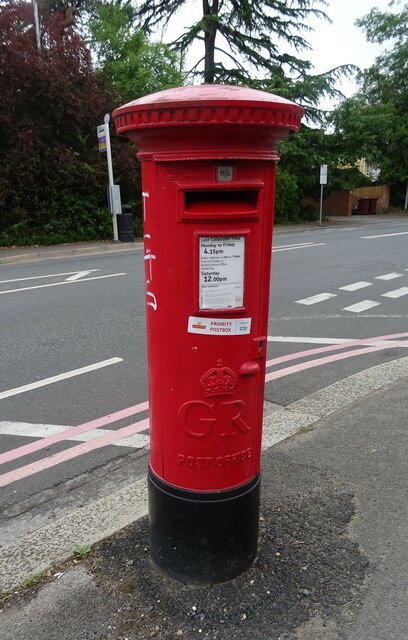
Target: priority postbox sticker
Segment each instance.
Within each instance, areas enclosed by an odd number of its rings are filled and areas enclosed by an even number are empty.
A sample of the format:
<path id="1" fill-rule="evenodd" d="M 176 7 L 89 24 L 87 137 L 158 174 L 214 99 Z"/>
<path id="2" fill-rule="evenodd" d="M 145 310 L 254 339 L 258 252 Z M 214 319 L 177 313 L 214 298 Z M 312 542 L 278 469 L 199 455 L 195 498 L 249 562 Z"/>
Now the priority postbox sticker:
<path id="1" fill-rule="evenodd" d="M 192 333 L 212 335 L 244 335 L 250 333 L 251 325 L 251 318 L 241 318 L 237 319 L 231 318 L 207 318 L 190 316 L 188 322 L 188 332 Z"/>
<path id="2" fill-rule="evenodd" d="M 244 301 L 244 272 L 245 250 L 245 236 L 201 236 L 199 250 L 200 260 L 199 285 L 199 309 L 212 309 L 235 308 L 243 307 Z"/>

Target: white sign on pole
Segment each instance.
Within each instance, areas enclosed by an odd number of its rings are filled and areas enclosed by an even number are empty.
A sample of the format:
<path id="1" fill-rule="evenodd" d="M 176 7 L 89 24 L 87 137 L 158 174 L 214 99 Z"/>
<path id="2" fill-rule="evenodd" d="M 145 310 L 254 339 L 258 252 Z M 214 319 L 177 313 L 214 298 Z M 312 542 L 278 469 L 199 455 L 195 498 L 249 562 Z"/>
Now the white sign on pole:
<path id="1" fill-rule="evenodd" d="M 97 129 L 98 149 L 100 153 L 102 152 L 106 152 L 107 150 L 106 137 L 105 125 L 98 125 Z"/>
<path id="2" fill-rule="evenodd" d="M 110 210 L 112 214 L 113 234 L 114 240 L 118 241 L 118 232 L 116 214 L 121 214 L 120 197 L 120 191 L 118 192 L 119 187 L 115 188 L 113 174 L 112 160 L 109 129 L 110 115 L 105 113 L 104 120 L 104 124 L 97 127 L 98 147 L 100 152 L 106 152 L 108 173 L 108 201 Z"/>
<path id="3" fill-rule="evenodd" d="M 328 174 L 328 165 L 321 165 L 320 168 L 320 184 L 326 185 L 327 184 Z"/>
<path id="4" fill-rule="evenodd" d="M 211 309 L 238 308 L 243 306 L 244 292 L 245 236 L 214 236 L 212 237 L 200 237 L 200 246 L 199 250 L 200 260 L 199 293 L 199 301 L 200 309 Z"/>
<path id="5" fill-rule="evenodd" d="M 120 185 L 108 185 L 108 201 L 110 213 L 113 215 L 118 215 L 122 213 L 121 197 L 120 190 Z"/>

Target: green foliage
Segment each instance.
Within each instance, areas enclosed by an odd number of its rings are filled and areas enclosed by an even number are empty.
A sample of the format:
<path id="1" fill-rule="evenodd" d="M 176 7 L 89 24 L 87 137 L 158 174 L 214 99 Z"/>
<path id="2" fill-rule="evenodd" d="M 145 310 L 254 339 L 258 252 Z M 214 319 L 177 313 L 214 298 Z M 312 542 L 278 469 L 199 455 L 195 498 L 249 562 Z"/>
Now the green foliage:
<path id="1" fill-rule="evenodd" d="M 305 110 L 305 120 L 310 123 L 319 123 L 323 125 L 326 121 L 327 114 L 319 108 L 319 104 L 322 99 L 327 98 L 336 99 L 343 98 L 343 94 L 336 88 L 336 83 L 345 77 L 352 77 L 358 69 L 352 65 L 344 65 L 330 70 L 322 74 L 314 74 L 310 71 L 296 76 L 284 75 L 282 67 L 277 67 L 274 73 L 269 78 L 252 81 L 249 85 L 278 95 L 301 104 Z"/>
<path id="2" fill-rule="evenodd" d="M 42 50 L 37 51 L 33 34 L 27 27 L 32 19 L 30 6 L 23 2 L 7 2 L 0 5 L 0 56 L 2 63 L 0 78 L 0 92 L 3 98 L 0 105 L 0 240 L 2 244 L 66 241 L 95 238 L 101 226 L 97 214 L 105 205 L 106 169 L 98 157 L 96 147 L 95 128 L 111 105 L 109 94 L 100 87 L 93 71 L 90 53 L 73 29 L 66 33 L 60 29 L 58 22 L 50 18 L 42 30 Z M 91 235 L 85 238 L 88 229 Z"/>
<path id="3" fill-rule="evenodd" d="M 382 12 L 376 7 L 372 9 L 367 15 L 356 21 L 357 26 L 363 28 L 365 32 L 367 40 L 372 43 L 377 43 L 381 44 L 390 40 L 394 40 L 398 48 L 407 44 L 408 5 L 406 3 L 401 12 L 397 13 L 386 12 Z M 395 2 L 389 4 L 395 6 Z"/>
<path id="4" fill-rule="evenodd" d="M 343 102 L 337 110 L 331 115 L 331 121 L 335 128 L 335 132 L 333 136 L 333 142 L 338 152 L 339 160 L 344 164 L 353 163 L 363 157 L 373 164 L 379 164 L 386 159 L 384 155 L 384 147 L 389 147 L 394 137 L 396 118 L 395 106 L 389 103 L 375 103 L 369 104 L 365 95 L 358 94 Z"/>
<path id="5" fill-rule="evenodd" d="M 13 595 L 11 590 L 5 590 L 1 592 L 0 593 L 0 605 L 2 605 L 12 598 L 12 594 Z"/>
<path id="6" fill-rule="evenodd" d="M 300 132 L 284 140 L 280 145 L 281 160 L 280 165 L 280 173 L 285 172 L 295 180 L 297 188 L 298 203 L 307 197 L 320 198 L 320 167 L 323 163 L 328 165 L 329 177 L 329 183 L 325 190 L 326 196 L 331 189 L 348 190 L 367 184 L 372 184 L 371 180 L 362 175 L 353 164 L 358 157 L 354 158 L 353 163 L 340 162 L 343 149 L 341 140 L 331 133 L 327 133 L 322 129 L 315 129 L 302 125 Z M 300 206 L 300 209 L 287 217 L 288 221 L 305 220 L 316 220 L 316 211 Z M 277 191 L 279 187 L 279 171 L 278 173 Z"/>
<path id="7" fill-rule="evenodd" d="M 22 220 L 9 226 L 0 233 L 0 246 L 20 246 L 51 245 L 72 242 L 82 242 L 96 240 L 107 240 L 112 238 L 112 221 L 107 209 L 91 209 L 88 213 L 82 212 L 77 218 L 62 216 L 43 225 L 35 227 L 29 225 L 28 220 Z"/>
<path id="8" fill-rule="evenodd" d="M 95 73 L 91 53 L 74 27 L 65 27 L 61 21 L 62 3 L 50 2 L 42 18 L 41 51 L 37 51 L 32 25 L 32 6 L 24 1 L 5 0 L 0 2 L 0 92 L 2 99 L 0 106 L 0 243 L 5 246 L 59 243 L 112 238 L 112 223 L 107 208 L 106 193 L 107 175 L 106 154 L 97 154 L 96 126 L 103 122 L 103 115 L 110 112 L 123 101 L 179 82 L 179 59 L 159 43 L 150 46 L 143 34 L 132 27 L 128 19 L 135 11 L 119 2 L 111 7 L 89 0 L 84 3 L 99 37 L 100 59 L 99 72 Z M 133 145 L 114 134 L 112 124 L 111 135 L 115 181 L 120 184 L 123 203 L 133 200 L 140 191 L 140 168 L 137 162 Z M 99 11 L 106 17 L 103 21 L 99 17 Z"/>
<path id="9" fill-rule="evenodd" d="M 299 192 L 296 179 L 292 174 L 278 166 L 276 180 L 275 207 L 275 221 L 277 224 L 282 223 L 296 222 L 299 218 L 300 209 L 299 204 Z"/>
<path id="10" fill-rule="evenodd" d="M 181 64 L 180 56 L 162 42 L 150 43 L 141 29 L 135 27 L 136 11 L 128 0 L 117 0 L 109 4 L 101 3 L 97 5 L 95 14 L 89 23 L 92 46 L 98 57 L 97 67 L 101 78 L 106 86 L 114 90 L 119 101 L 125 102 L 159 90 L 180 85 L 182 81 Z"/>
<path id="11" fill-rule="evenodd" d="M 40 572 L 30 576 L 22 582 L 22 587 L 27 588 L 31 588 L 37 585 L 44 574 L 44 572 Z"/>
<path id="12" fill-rule="evenodd" d="M 373 8 L 370 13 L 357 21 L 358 26 L 363 28 L 369 41 L 380 43 L 388 42 L 390 46 L 376 59 L 375 63 L 360 75 L 360 92 L 345 102 L 333 113 L 332 120 L 335 130 L 334 140 L 339 152 L 340 159 L 346 164 L 363 157 L 381 169 L 380 181 L 396 184 L 397 192 L 404 193 L 403 184 L 408 182 L 408 42 L 407 38 L 408 4 L 405 4 L 400 12 L 383 12 Z M 398 204 L 404 203 L 402 194 Z"/>
<path id="13" fill-rule="evenodd" d="M 328 140 L 322 129 L 313 129 L 303 125 L 299 133 L 295 135 L 290 136 L 280 144 L 281 162 L 280 161 L 281 168 L 291 173 L 296 179 L 299 186 L 299 197 L 310 196 L 316 197 L 319 193 L 319 170 L 321 164 L 329 164 L 329 147 Z"/>
<path id="14" fill-rule="evenodd" d="M 87 557 L 90 553 L 92 548 L 90 544 L 85 544 L 81 545 L 76 545 L 73 550 L 74 556 L 78 558 L 82 558 Z"/>
<path id="15" fill-rule="evenodd" d="M 143 222 L 141 216 L 137 216 L 139 217 L 135 217 L 133 222 L 134 236 L 137 239 L 142 239 L 143 237 Z"/>

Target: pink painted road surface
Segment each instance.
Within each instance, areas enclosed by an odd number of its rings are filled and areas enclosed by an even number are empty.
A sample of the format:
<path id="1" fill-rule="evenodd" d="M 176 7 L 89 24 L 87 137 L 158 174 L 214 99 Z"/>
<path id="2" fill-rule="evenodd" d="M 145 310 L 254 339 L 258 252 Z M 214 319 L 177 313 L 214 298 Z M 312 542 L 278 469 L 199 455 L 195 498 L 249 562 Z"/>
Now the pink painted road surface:
<path id="1" fill-rule="evenodd" d="M 374 342 L 377 342 L 391 340 L 408 336 L 408 332 L 398 334 L 378 336 L 373 338 L 367 339 L 353 340 L 339 344 L 305 350 L 299 352 L 287 354 L 283 356 L 277 357 L 266 362 L 266 367 L 269 367 L 303 357 L 334 351 L 343 350 L 350 347 L 357 346 L 362 346 L 366 344 L 370 345 Z M 407 346 L 404 341 L 400 346 Z M 398 346 L 394 344 L 393 346 Z"/>
<path id="2" fill-rule="evenodd" d="M 0 455 L 0 465 L 42 449 L 61 441 L 67 440 L 78 435 L 118 421 L 144 411 L 148 409 L 148 403 L 147 401 L 128 408 L 85 423 L 59 433 L 6 452 Z"/>
<path id="3" fill-rule="evenodd" d="M 312 360 L 269 373 L 265 377 L 265 381 L 267 382 L 312 368 L 320 366 L 349 358 L 391 348 L 387 345 L 380 345 L 363 348 Z M 360 346 L 380 341 L 395 340 L 399 338 L 408 336 L 408 332 L 403 333 L 381 336 L 363 340 L 356 340 L 344 343 L 340 345 L 332 345 L 303 351 L 283 356 L 267 361 L 266 366 L 272 366 L 304 357 L 334 351 L 344 350 L 353 346 Z M 396 345 L 393 341 L 393 348 L 398 346 L 407 347 L 407 341 L 402 341 Z"/>
<path id="4" fill-rule="evenodd" d="M 52 455 L 46 458 L 24 466 L 7 473 L 0 476 L 0 487 L 5 486 L 11 483 L 62 463 L 94 450 L 101 448 L 126 437 L 128 437 L 145 430 L 149 427 L 148 419 L 146 419 L 111 432 L 93 440 L 72 447 L 64 451 Z"/>
<path id="5" fill-rule="evenodd" d="M 305 350 L 268 360 L 266 364 L 269 367 L 303 358 L 334 351 L 342 351 L 340 353 L 313 359 L 274 371 L 266 374 L 265 378 L 267 382 L 312 368 L 332 363 L 346 359 L 384 350 L 391 347 L 406 347 L 408 341 L 401 341 L 396 344 L 395 339 L 408 337 L 408 332 L 396 334 L 377 336 L 369 339 L 349 341 L 340 345 L 333 345 Z M 73 446 L 66 450 L 0 475 L 0 488 L 77 457 L 101 448 L 148 429 L 150 424 L 147 418 L 79 445 Z M 6 452 L 0 455 L 0 464 L 14 460 L 42 449 L 47 448 L 58 442 L 67 440 L 82 433 L 96 429 L 147 410 L 149 402 L 144 402 L 99 418 L 56 434 Z M 363 346 L 374 342 L 392 340 L 392 345 Z M 356 349 L 350 349 L 355 346 L 360 347 Z"/>

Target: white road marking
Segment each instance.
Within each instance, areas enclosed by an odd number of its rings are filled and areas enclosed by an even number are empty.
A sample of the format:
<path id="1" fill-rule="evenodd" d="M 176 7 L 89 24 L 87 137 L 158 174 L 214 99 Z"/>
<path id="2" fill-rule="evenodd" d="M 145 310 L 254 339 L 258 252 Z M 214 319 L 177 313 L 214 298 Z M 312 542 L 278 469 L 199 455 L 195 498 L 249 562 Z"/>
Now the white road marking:
<path id="1" fill-rule="evenodd" d="M 43 438 L 72 429 L 72 426 L 62 425 L 26 423 L 0 421 L 0 435 L 35 438 L 36 439 Z M 148 446 L 150 441 L 149 436 L 140 434 L 136 434 L 110 444 L 114 446 L 120 446 L 134 448 L 142 448 Z M 98 428 L 75 436 L 69 437 L 66 442 L 74 441 L 81 442 L 86 442 L 107 434 L 111 432 L 112 430 Z"/>
<path id="2" fill-rule="evenodd" d="M 308 242 L 304 243 L 296 243 L 285 245 L 278 245 L 277 244 L 276 249 L 281 249 L 285 248 L 294 247 L 294 248 L 308 246 L 313 245 L 313 243 L 311 242 Z M 274 249 L 276 248 L 274 247 L 273 247 Z"/>
<path id="3" fill-rule="evenodd" d="M 323 293 L 322 294 L 318 294 L 307 298 L 295 301 L 297 303 L 307 305 L 311 305 L 330 299 L 330 298 L 337 297 L 337 294 Z"/>
<path id="4" fill-rule="evenodd" d="M 284 251 L 288 251 L 298 249 L 315 248 L 313 247 L 323 246 L 327 244 L 325 243 L 318 243 L 316 244 L 311 244 L 300 246 L 291 246 L 284 248 L 277 248 L 272 250 L 274 254 L 274 252 Z"/>
<path id="5" fill-rule="evenodd" d="M 369 300 L 365 300 L 365 301 L 360 302 L 350 306 L 343 308 L 343 310 L 358 313 L 362 312 L 379 305 L 382 304 L 377 302 Z"/>
<path id="6" fill-rule="evenodd" d="M 268 342 L 293 343 L 319 344 L 342 344 L 346 342 L 350 341 L 350 339 L 340 339 L 322 338 L 302 337 L 296 336 L 292 337 L 284 336 L 268 336 L 267 339 Z"/>
<path id="7" fill-rule="evenodd" d="M 402 288 L 390 291 L 381 295 L 384 297 L 394 298 L 394 299 L 408 294 L 408 287 L 402 287 Z"/>
<path id="8" fill-rule="evenodd" d="M 81 280 L 69 281 L 71 280 L 66 280 L 62 282 L 46 284 L 44 285 L 38 285 L 31 287 L 26 287 L 17 289 L 2 291 L 1 290 L 0 295 L 13 293 L 27 291 L 36 289 L 52 287 L 56 286 L 74 284 L 96 280 L 115 277 L 119 276 L 128 275 L 125 273 L 115 273 L 117 274 L 112 274 L 87 278 L 82 278 Z"/>
<path id="9" fill-rule="evenodd" d="M 408 230 L 407 232 L 403 232 L 386 234 L 369 236 L 363 236 L 359 238 L 361 239 L 373 239 L 389 237 L 405 235 L 408 235 Z"/>
<path id="10" fill-rule="evenodd" d="M 378 276 L 374 279 L 385 280 L 383 281 L 391 280 L 396 278 L 403 277 L 403 274 L 395 273 L 390 273 L 379 276 Z"/>
<path id="11" fill-rule="evenodd" d="M 353 291 L 361 289 L 372 285 L 373 284 L 368 282 L 362 281 L 341 287 L 339 287 L 340 290 L 351 291 Z"/>
<path id="12" fill-rule="evenodd" d="M 317 314 L 283 316 L 280 317 L 275 320 L 284 321 L 309 321 L 315 319 L 321 319 L 325 320 L 336 319 L 342 319 L 346 320 L 353 319 L 349 314 L 341 313 L 323 314 L 325 313 L 315 313 Z M 408 319 L 408 313 L 382 313 L 384 314 L 376 313 L 377 314 L 372 313 L 370 314 L 361 314 L 358 318 L 384 318 L 386 319 L 391 318 Z"/>
<path id="13" fill-rule="evenodd" d="M 352 341 L 356 341 L 360 339 L 349 338 L 345 339 L 337 338 L 321 338 L 293 336 L 267 336 L 267 342 L 287 343 L 314 344 L 340 345 Z M 392 346 L 396 344 L 401 347 L 401 342 L 392 340 L 380 341 L 366 342 L 366 339 L 361 339 L 362 343 L 367 346 L 383 346 L 387 345 Z M 408 342 L 405 346 L 408 348 Z"/>
<path id="14" fill-rule="evenodd" d="M 8 390 L 0 392 L 0 400 L 49 385 L 57 382 L 100 369 L 123 361 L 123 358 L 115 357 L 110 359 L 102 361 L 77 369 L 66 372 L 41 380 Z"/>
<path id="15" fill-rule="evenodd" d="M 18 282 L 32 280 L 36 280 L 40 279 L 57 277 L 74 275 L 80 273 L 85 273 L 85 272 L 81 272 L 75 271 L 77 272 L 68 272 L 53 274 L 44 275 L 38 276 L 34 276 L 22 278 L 5 280 L 0 282 L 0 284 L 6 284 L 14 282 Z M 100 269 L 92 269 L 87 271 L 86 274 L 93 272 L 100 271 Z"/>
<path id="16" fill-rule="evenodd" d="M 82 271 L 72 276 L 65 279 L 65 281 L 75 281 L 88 275 L 92 272 L 89 270 L 85 271 Z"/>

